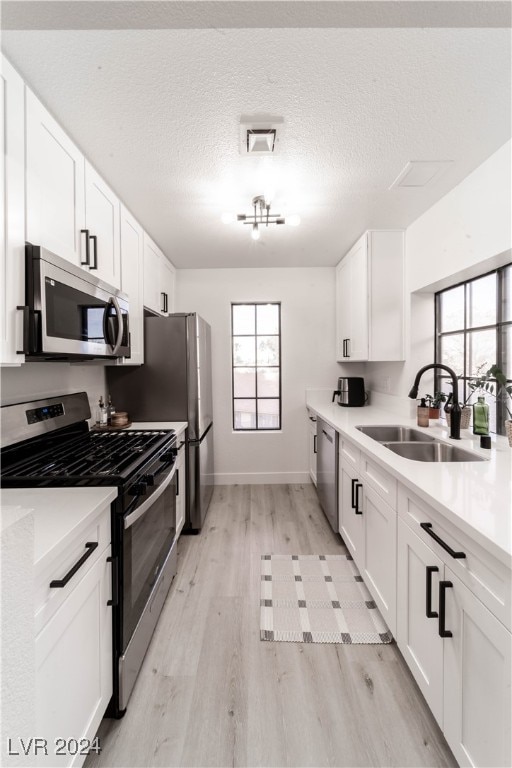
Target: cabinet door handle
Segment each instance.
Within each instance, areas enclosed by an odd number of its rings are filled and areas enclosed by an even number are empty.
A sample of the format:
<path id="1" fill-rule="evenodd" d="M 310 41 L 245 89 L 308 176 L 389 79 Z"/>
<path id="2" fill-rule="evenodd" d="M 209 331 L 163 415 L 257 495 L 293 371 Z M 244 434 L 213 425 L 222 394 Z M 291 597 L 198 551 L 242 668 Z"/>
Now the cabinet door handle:
<path id="1" fill-rule="evenodd" d="M 317 419 L 315 417 L 311 416 L 309 416 L 309 419 L 314 423 L 316 423 Z"/>
<path id="2" fill-rule="evenodd" d="M 343 357 L 345 358 L 348 356 L 347 351 L 347 343 L 348 339 L 344 339 L 343 342 Z"/>
<path id="3" fill-rule="evenodd" d="M 445 624 L 446 616 L 445 618 L 446 598 L 446 589 L 453 588 L 453 583 L 450 581 L 439 581 L 439 616 L 438 633 L 441 638 L 453 637 L 452 632 L 445 629 Z"/>
<path id="4" fill-rule="evenodd" d="M 50 583 L 50 588 L 64 588 L 79 569 L 80 569 L 98 546 L 98 542 L 87 542 L 85 545 L 87 551 L 82 556 L 62 579 L 52 580 Z"/>
<path id="5" fill-rule="evenodd" d="M 30 340 L 29 326 L 30 318 L 30 310 L 28 305 L 18 305 L 16 309 L 23 312 L 22 321 L 23 324 L 22 329 L 22 350 L 17 350 L 16 353 L 18 355 L 22 355 L 29 352 Z"/>
<path id="6" fill-rule="evenodd" d="M 107 606 L 117 607 L 119 604 L 119 582 L 118 561 L 118 557 L 107 556 L 107 562 L 112 562 L 112 599 L 107 601 Z"/>
<path id="7" fill-rule="evenodd" d="M 426 566 L 426 618 L 438 618 L 438 613 L 433 611 L 431 606 L 432 598 L 432 573 L 440 571 L 437 566 Z"/>
<path id="8" fill-rule="evenodd" d="M 89 240 L 90 238 L 88 229 L 82 229 L 80 234 L 85 234 L 85 249 L 86 253 L 85 257 L 85 261 L 81 261 L 81 266 L 90 266 L 90 249 Z"/>
<path id="9" fill-rule="evenodd" d="M 165 293 L 163 292 L 161 292 L 162 299 L 162 303 L 161 312 L 166 312 L 165 297 Z"/>
<path id="10" fill-rule="evenodd" d="M 432 538 L 446 551 L 449 553 L 452 558 L 458 559 L 462 558 L 466 558 L 466 554 L 463 552 L 458 552 L 454 550 L 435 533 L 432 529 L 432 523 L 427 522 L 420 523 L 420 527 Z"/>
<path id="11" fill-rule="evenodd" d="M 358 479 L 356 478 L 352 478 L 351 481 L 351 508 L 355 510 L 355 485 L 358 481 Z"/>
<path id="12" fill-rule="evenodd" d="M 91 235 L 89 239 L 93 242 L 93 250 L 94 264 L 91 264 L 90 267 L 91 270 L 95 270 L 98 268 L 97 251 L 97 236 L 95 235 Z"/>
<path id="13" fill-rule="evenodd" d="M 357 481 L 356 480 L 355 489 L 355 514 L 359 515 L 363 514 L 362 510 L 359 510 L 359 489 L 362 488 L 362 484 Z"/>
<path id="14" fill-rule="evenodd" d="M 312 437 L 314 437 L 314 442 L 313 449 L 315 455 L 317 452 L 317 436 L 316 434 Z"/>
<path id="15" fill-rule="evenodd" d="M 347 352 L 346 353 L 346 357 L 349 358 L 350 356 L 350 350 L 349 352 L 350 346 L 350 339 L 349 337 L 346 341 L 346 348 Z"/>
<path id="16" fill-rule="evenodd" d="M 178 498 L 179 494 L 179 469 L 177 469 L 176 472 L 176 495 Z"/>

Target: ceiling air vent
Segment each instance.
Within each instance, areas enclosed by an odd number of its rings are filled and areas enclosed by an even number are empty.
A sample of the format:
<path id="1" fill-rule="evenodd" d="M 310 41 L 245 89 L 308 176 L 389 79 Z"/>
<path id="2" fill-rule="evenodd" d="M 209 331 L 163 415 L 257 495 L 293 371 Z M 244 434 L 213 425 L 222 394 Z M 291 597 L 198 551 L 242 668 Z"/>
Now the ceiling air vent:
<path id="1" fill-rule="evenodd" d="M 273 153 L 275 145 L 276 133 L 276 129 L 247 129 L 247 152 L 251 154 Z"/>
<path id="2" fill-rule="evenodd" d="M 259 116 L 246 117 L 242 116 L 240 130 L 240 154 L 248 156 L 255 156 L 272 155 L 277 152 L 282 134 L 282 127 L 283 121 L 281 117 Z"/>
<path id="3" fill-rule="evenodd" d="M 389 189 L 393 189 L 398 187 L 417 188 L 426 186 L 439 178 L 442 173 L 451 165 L 453 161 L 409 161 L 401 172 L 392 184 Z"/>

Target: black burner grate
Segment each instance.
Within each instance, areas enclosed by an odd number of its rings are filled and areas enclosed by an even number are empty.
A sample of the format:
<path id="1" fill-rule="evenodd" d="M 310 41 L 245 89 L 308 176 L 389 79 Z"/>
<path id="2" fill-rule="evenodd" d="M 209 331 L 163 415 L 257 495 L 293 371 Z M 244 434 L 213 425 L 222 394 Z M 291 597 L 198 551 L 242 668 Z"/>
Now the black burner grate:
<path id="1" fill-rule="evenodd" d="M 35 456 L 27 458 L 2 469 L 2 481 L 17 478 L 21 480 L 33 479 L 37 484 L 49 480 L 78 478 L 88 480 L 114 478 L 122 476 L 128 468 L 140 463 L 150 456 L 169 435 L 169 431 L 145 431 L 95 432 L 91 431 L 70 438 Z"/>

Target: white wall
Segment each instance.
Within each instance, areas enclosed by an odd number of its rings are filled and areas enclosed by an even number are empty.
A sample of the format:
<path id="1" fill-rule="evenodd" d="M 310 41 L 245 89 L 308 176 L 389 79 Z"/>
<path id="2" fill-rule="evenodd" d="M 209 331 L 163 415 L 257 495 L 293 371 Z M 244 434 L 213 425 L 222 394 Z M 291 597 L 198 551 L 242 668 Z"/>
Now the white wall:
<path id="1" fill-rule="evenodd" d="M 213 400 L 215 445 L 215 474 L 217 483 L 299 482 L 308 481 L 307 466 L 307 441 L 305 403 L 305 388 L 335 387 L 342 368 L 335 361 L 335 268 L 242 269 L 177 270 L 177 311 L 196 311 L 210 323 L 212 330 Z M 278 433 L 233 433 L 231 403 L 231 302 L 280 301 L 282 326 L 282 431 Z"/>
<path id="2" fill-rule="evenodd" d="M 391 393 L 404 398 L 411 387 L 416 370 L 434 360 L 434 291 L 493 269 L 512 260 L 511 142 L 509 141 L 436 204 L 410 225 L 406 232 L 406 363 L 371 363 L 366 366 L 367 385 L 373 390 L 382 392 L 383 377 L 389 377 Z M 430 391 L 433 379 L 425 374 L 421 391 Z"/>
<path id="3" fill-rule="evenodd" d="M 86 391 L 88 395 L 92 414 L 101 394 L 105 397 L 105 379 L 104 364 L 100 362 L 84 364 L 75 364 L 55 362 L 30 362 L 17 367 L 1 369 L 1 405 L 23 402 L 28 400 L 77 392 Z"/>

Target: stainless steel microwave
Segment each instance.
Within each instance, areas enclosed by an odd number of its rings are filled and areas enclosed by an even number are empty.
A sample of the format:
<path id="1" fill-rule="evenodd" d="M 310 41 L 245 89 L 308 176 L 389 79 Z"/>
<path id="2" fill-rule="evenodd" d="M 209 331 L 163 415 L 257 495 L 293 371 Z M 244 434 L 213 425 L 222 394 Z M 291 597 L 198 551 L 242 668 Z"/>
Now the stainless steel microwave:
<path id="1" fill-rule="evenodd" d="M 24 314 L 24 325 L 23 350 L 29 360 L 54 360 L 130 357 L 129 304 L 127 296 L 93 275 L 41 247 L 26 243 L 26 305 L 20 308 Z"/>

